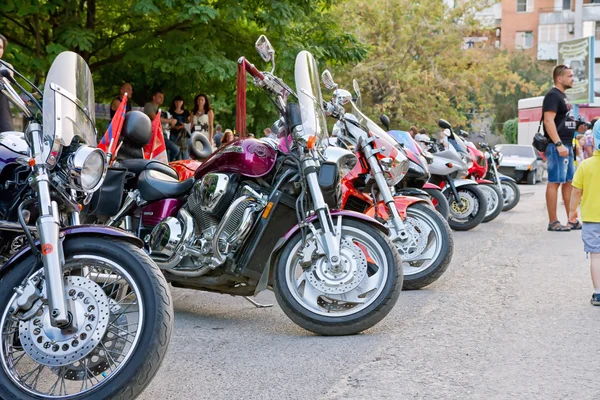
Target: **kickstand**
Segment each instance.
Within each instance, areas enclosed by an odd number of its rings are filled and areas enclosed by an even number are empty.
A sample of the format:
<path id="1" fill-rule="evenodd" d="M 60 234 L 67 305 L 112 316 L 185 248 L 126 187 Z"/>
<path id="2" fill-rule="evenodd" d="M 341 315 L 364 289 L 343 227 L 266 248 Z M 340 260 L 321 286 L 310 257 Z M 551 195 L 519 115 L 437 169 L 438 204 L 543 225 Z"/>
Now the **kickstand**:
<path id="1" fill-rule="evenodd" d="M 248 296 L 244 296 L 242 297 L 251 303 L 257 308 L 269 308 L 273 306 L 273 304 L 262 304 L 258 302 L 252 298 Z"/>

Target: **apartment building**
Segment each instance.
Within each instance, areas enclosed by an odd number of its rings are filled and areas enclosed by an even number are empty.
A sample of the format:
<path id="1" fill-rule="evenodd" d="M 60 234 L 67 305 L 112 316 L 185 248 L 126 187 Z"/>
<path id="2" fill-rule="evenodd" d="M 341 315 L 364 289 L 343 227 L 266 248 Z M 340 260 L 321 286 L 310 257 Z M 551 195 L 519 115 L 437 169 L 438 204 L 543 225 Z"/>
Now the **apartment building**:
<path id="1" fill-rule="evenodd" d="M 501 47 L 510 50 L 522 49 L 541 61 L 556 61 L 558 56 L 558 43 L 575 38 L 575 11 L 575 0 L 502 0 Z M 595 36 L 596 41 L 594 50 L 595 58 L 595 92 L 600 93 L 600 0 L 583 0 L 583 36 Z"/>

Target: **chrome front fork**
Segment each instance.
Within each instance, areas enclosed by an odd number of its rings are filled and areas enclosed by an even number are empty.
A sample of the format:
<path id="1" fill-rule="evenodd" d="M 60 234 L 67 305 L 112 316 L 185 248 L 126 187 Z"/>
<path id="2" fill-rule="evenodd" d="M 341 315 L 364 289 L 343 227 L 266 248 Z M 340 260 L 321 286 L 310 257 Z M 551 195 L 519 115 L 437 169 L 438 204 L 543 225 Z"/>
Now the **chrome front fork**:
<path id="1" fill-rule="evenodd" d="M 393 195 L 383 175 L 383 170 L 376 157 L 376 153 L 371 146 L 366 145 L 362 148 L 366 156 L 378 189 L 391 217 L 390 219 L 394 232 L 389 238 L 393 241 L 397 239 L 404 241 L 409 239 L 409 235 L 396 207 Z M 377 207 L 377 199 L 374 198 L 375 207 Z"/>
<path id="2" fill-rule="evenodd" d="M 64 290 L 63 272 L 64 258 L 62 243 L 59 230 L 60 226 L 60 216 L 57 203 L 51 200 L 51 196 L 49 178 L 45 166 L 36 166 L 35 184 L 37 188 L 39 203 L 40 216 L 36 223 L 40 241 L 41 250 L 46 286 L 46 292 L 52 325 L 58 327 L 62 327 L 67 325 L 71 322 L 68 313 Z"/>
<path id="3" fill-rule="evenodd" d="M 328 207 L 325 201 L 318 181 L 318 177 L 317 173 L 319 165 L 316 160 L 307 157 L 303 162 L 302 166 L 304 170 L 310 193 L 312 198 L 316 213 L 321 225 L 322 234 L 318 235 L 315 231 L 313 233 L 319 242 L 329 260 L 329 264 L 335 269 L 340 267 L 341 218 L 338 219 L 337 227 L 334 227 Z"/>

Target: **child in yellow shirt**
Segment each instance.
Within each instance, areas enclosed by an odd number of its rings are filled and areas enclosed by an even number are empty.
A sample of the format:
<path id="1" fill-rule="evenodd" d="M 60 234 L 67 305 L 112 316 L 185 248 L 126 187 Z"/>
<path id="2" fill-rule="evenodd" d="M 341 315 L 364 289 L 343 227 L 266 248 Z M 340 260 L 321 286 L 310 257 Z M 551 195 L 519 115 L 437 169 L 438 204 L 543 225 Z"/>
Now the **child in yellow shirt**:
<path id="1" fill-rule="evenodd" d="M 594 152 L 593 156 L 581 162 L 574 176 L 572 183 L 572 191 L 570 205 L 570 220 L 576 220 L 578 216 L 577 207 L 581 201 L 581 218 L 583 222 L 582 233 L 582 239 L 584 243 L 584 251 L 590 255 L 590 265 L 591 277 L 594 288 L 594 293 L 591 299 L 591 304 L 595 306 L 600 306 L 600 123 L 596 122 L 593 127 Z"/>

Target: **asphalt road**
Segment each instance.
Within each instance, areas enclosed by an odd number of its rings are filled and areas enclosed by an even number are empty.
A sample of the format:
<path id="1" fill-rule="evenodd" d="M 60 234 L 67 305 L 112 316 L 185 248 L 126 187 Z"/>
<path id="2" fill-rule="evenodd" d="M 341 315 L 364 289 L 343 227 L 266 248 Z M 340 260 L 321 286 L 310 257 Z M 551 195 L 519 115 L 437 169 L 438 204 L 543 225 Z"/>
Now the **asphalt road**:
<path id="1" fill-rule="evenodd" d="M 469 232 L 455 232 L 455 254 L 449 270 L 439 281 L 424 290 L 402 293 L 393 312 L 373 329 L 356 336 L 336 338 L 314 336 L 293 324 L 278 307 L 259 310 L 242 298 L 178 289 L 173 290 L 176 314 L 175 330 L 166 359 L 154 380 L 140 398 L 145 399 L 486 399 L 589 399 L 600 396 L 599 370 L 600 310 L 590 305 L 591 287 L 588 264 L 582 248 L 580 232 L 547 232 L 543 184 L 534 187 L 521 185 L 522 199 L 516 208 Z M 264 302 L 275 302 L 272 293 L 263 293 L 257 299 Z"/>

